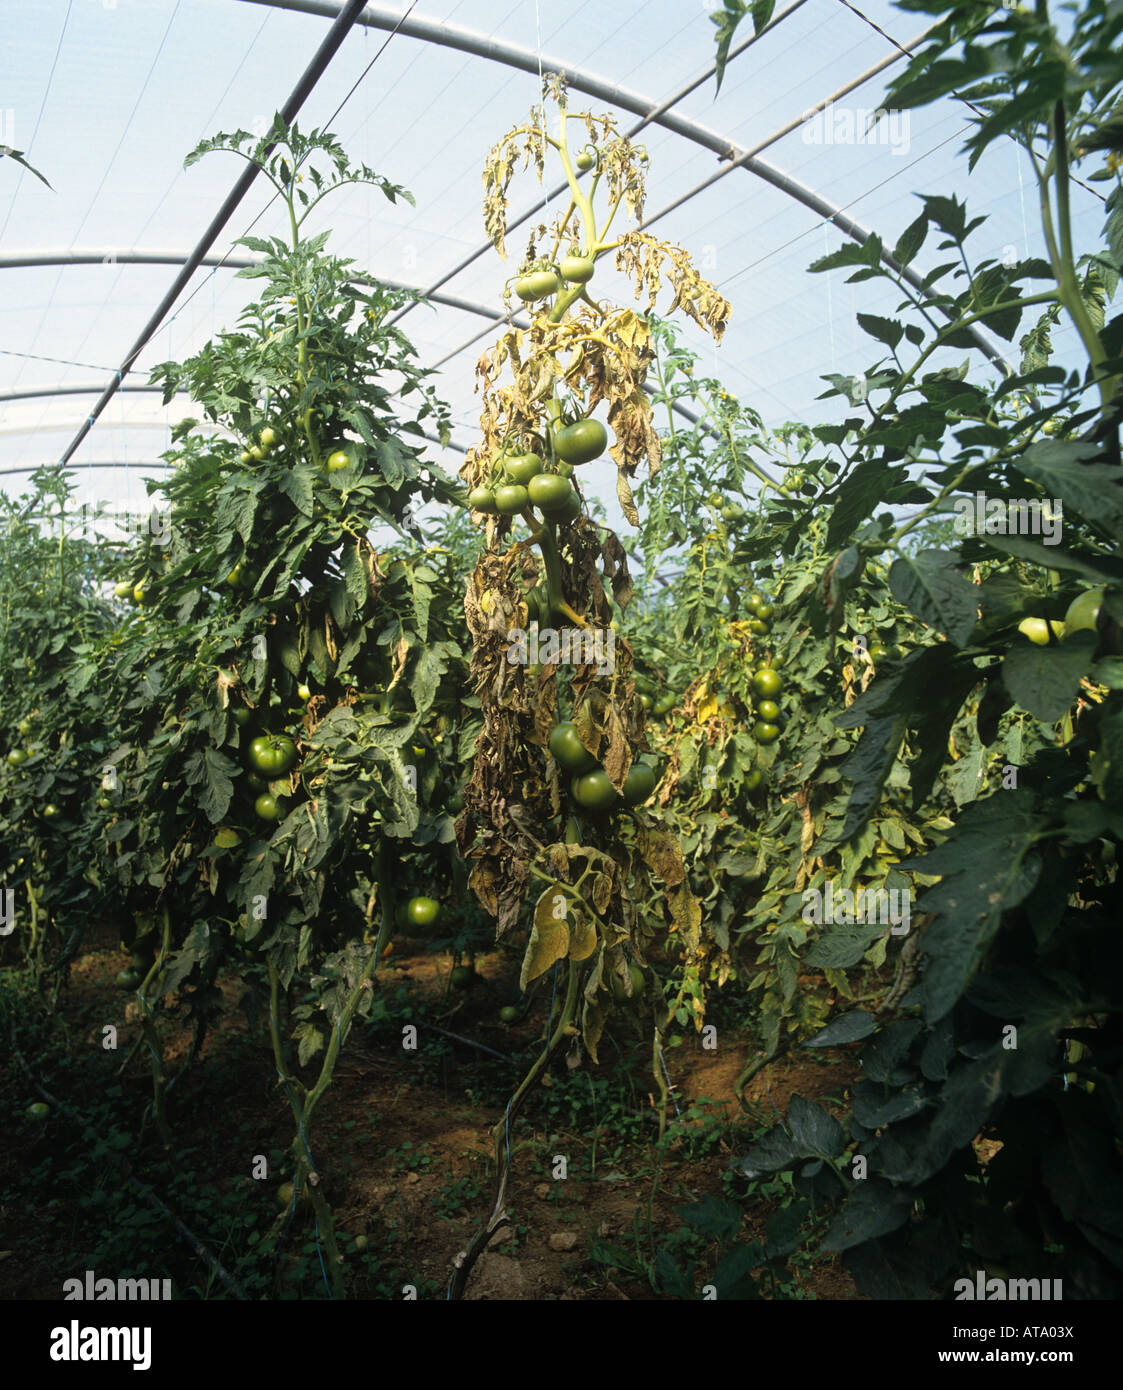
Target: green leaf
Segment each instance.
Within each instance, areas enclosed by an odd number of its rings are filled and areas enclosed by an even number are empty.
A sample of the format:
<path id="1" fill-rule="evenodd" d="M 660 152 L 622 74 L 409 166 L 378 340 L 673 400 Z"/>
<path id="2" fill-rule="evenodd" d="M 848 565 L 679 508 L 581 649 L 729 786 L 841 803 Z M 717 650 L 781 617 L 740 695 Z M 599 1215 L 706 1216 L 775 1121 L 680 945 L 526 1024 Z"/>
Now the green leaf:
<path id="1" fill-rule="evenodd" d="M 802 1155 L 812 1154 L 825 1159 L 836 1158 L 844 1148 L 843 1131 L 838 1121 L 819 1105 L 793 1093 L 788 1107 L 787 1124 L 795 1144 Z"/>
<path id="2" fill-rule="evenodd" d="M 877 1019 L 865 1010 L 854 1009 L 832 1020 L 828 1025 L 808 1040 L 805 1045 L 809 1047 L 836 1047 L 860 1040 L 876 1032 L 879 1026 Z"/>
<path id="3" fill-rule="evenodd" d="M 934 630 L 945 634 L 955 646 L 964 647 L 978 622 L 979 590 L 957 570 L 961 558 L 953 552 L 929 549 L 921 551 L 914 557 L 901 557 L 893 563 L 889 574 L 890 587 L 895 598 Z"/>
<path id="4" fill-rule="evenodd" d="M 892 252 L 893 258 L 901 268 L 909 265 L 919 251 L 927 236 L 929 221 L 926 213 L 921 213 L 902 234 Z"/>
<path id="5" fill-rule="evenodd" d="M 900 343 L 904 333 L 904 327 L 900 322 L 884 318 L 871 314 L 858 312 L 856 316 L 859 326 L 868 334 L 893 349 Z"/>
<path id="6" fill-rule="evenodd" d="M 934 914 L 922 940 L 929 961 L 923 984 L 925 1019 L 934 1023 L 950 1011 L 970 982 L 1001 923 L 1003 912 L 1020 904 L 1032 890 L 1041 871 L 1041 860 L 1032 851 L 1042 828 L 1034 809 L 1034 795 L 1026 789 L 1003 790 L 966 808 L 946 842 L 928 854 L 902 862 L 901 869 L 906 872 L 940 876 L 941 882 L 925 890 L 917 907 L 920 912 Z"/>
<path id="7" fill-rule="evenodd" d="M 864 827 L 878 805 L 887 778 L 896 760 L 906 727 L 905 716 L 891 714 L 870 719 L 857 745 L 841 766 L 839 773 L 853 783 L 848 804 L 846 821 L 841 831 L 827 827 L 817 852 L 822 853 L 828 847 L 848 841 Z"/>
<path id="8" fill-rule="evenodd" d="M 742 1209 L 737 1203 L 709 1194 L 700 1201 L 674 1208 L 675 1214 L 693 1229 L 704 1235 L 725 1243 L 733 1240 L 739 1232 L 742 1222 Z"/>
<path id="9" fill-rule="evenodd" d="M 23 153 L 9 148 L 0 148 L 0 153 L 12 159 L 46 185 L 54 191 L 46 178 L 23 157 Z"/>
<path id="10" fill-rule="evenodd" d="M 860 928 L 841 927 L 830 931 L 815 942 L 802 958 L 802 964 L 812 968 L 848 968 L 857 964 L 875 939 L 882 934 L 882 927 Z"/>
<path id="11" fill-rule="evenodd" d="M 1123 579 L 1123 562 L 1110 556 L 1099 556 L 1091 554 L 1079 555 L 1056 546 L 1048 546 L 1023 536 L 992 534 L 980 532 L 976 538 L 993 549 L 1047 569 L 1056 569 L 1078 574 L 1095 581 Z"/>
<path id="12" fill-rule="evenodd" d="M 820 1248 L 827 1251 L 843 1251 L 898 1230 L 907 1220 L 913 1208 L 912 1193 L 896 1191 L 886 1183 L 876 1178 L 871 1178 L 857 1184 L 829 1228 Z"/>
<path id="13" fill-rule="evenodd" d="M 1080 686 L 1080 681 L 1092 668 L 1098 642 L 1097 635 L 1090 631 L 1076 631 L 1058 644 L 1042 647 L 1021 640 L 1007 652 L 1002 664 L 1002 681 L 1015 701 L 1042 722 L 1053 723 L 1062 718 L 1075 702 Z"/>
<path id="14" fill-rule="evenodd" d="M 293 501 L 294 505 L 306 516 L 312 517 L 314 510 L 313 481 L 316 473 L 309 465 L 299 464 L 294 467 L 280 472 L 277 477 L 277 487 Z"/>
<path id="15" fill-rule="evenodd" d="M 1019 467 L 1024 474 L 1045 489 L 1047 496 L 1058 499 L 1089 522 L 1101 527 L 1115 538 L 1123 533 L 1123 489 L 1120 485 L 1120 470 L 1114 465 L 1084 461 L 1103 457 L 1102 446 L 1067 440 L 1044 440 L 1031 446 L 1019 460 Z"/>

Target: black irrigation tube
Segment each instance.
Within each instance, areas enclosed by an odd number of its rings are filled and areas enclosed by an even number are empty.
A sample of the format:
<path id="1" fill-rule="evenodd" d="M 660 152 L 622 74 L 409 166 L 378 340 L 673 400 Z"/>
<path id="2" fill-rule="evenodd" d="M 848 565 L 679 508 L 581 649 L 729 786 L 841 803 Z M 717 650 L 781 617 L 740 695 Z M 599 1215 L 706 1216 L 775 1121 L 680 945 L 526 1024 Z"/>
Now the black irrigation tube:
<path id="1" fill-rule="evenodd" d="M 58 462 L 65 465 L 77 450 L 122 383 L 125 376 L 156 331 L 251 187 L 259 172 L 257 165 L 249 164 L 238 179 L 180 272 L 143 329 L 117 371 L 116 378 L 104 391 L 91 413 Z M 280 112 L 281 119 L 287 124 L 292 122 L 352 28 L 364 6 L 363 0 L 348 0 L 339 10 L 334 22 Z M 264 152 L 266 157 L 275 146 L 267 145 Z"/>

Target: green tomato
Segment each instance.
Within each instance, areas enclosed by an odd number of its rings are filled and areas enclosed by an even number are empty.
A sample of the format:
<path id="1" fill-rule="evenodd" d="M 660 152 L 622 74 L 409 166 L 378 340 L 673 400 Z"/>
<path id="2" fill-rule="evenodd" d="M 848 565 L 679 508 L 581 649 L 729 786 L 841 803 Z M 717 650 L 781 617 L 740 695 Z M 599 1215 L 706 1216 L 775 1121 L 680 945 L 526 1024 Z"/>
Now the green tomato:
<path id="1" fill-rule="evenodd" d="M 483 486 L 471 489 L 468 494 L 468 504 L 471 509 L 484 514 L 497 514 L 495 495 L 492 489 Z"/>
<path id="2" fill-rule="evenodd" d="M 560 723 L 553 728 L 549 736 L 549 751 L 561 768 L 571 773 L 581 774 L 592 771 L 597 765 L 596 760 L 585 748 L 581 741 L 575 724 L 569 720 Z"/>
<path id="3" fill-rule="evenodd" d="M 506 1024 L 510 1024 L 519 1020 L 520 1012 L 516 1006 L 508 1005 L 500 1009 L 499 1016 L 500 1021 Z"/>
<path id="4" fill-rule="evenodd" d="M 236 588 L 248 587 L 249 577 L 245 573 L 242 561 L 238 561 L 230 572 L 226 575 L 226 583 L 230 586 Z"/>
<path id="5" fill-rule="evenodd" d="M 143 605 L 146 601 L 147 588 L 142 580 L 135 585 L 132 592 L 134 601 Z"/>
<path id="6" fill-rule="evenodd" d="M 474 984 L 477 978 L 474 971 L 470 966 L 458 965 L 453 968 L 450 975 L 450 982 L 453 988 L 460 990 L 466 990 Z"/>
<path id="7" fill-rule="evenodd" d="M 368 1239 L 365 1234 L 358 1234 L 354 1240 L 354 1247 L 355 1251 L 361 1253 L 367 1249 Z"/>
<path id="8" fill-rule="evenodd" d="M 234 721 L 239 727 L 243 727 L 249 722 L 252 717 L 253 712 L 248 706 L 242 705 L 232 707 L 231 713 Z"/>
<path id="9" fill-rule="evenodd" d="M 672 693 L 665 693 L 657 699 L 653 706 L 652 710 L 653 714 L 659 717 L 667 716 L 676 706 L 676 696 Z"/>
<path id="10" fill-rule="evenodd" d="M 266 455 L 266 451 L 259 445 L 251 445 L 248 450 L 250 457 L 253 461 L 263 461 Z"/>
<path id="11" fill-rule="evenodd" d="M 1018 630 L 1036 645 L 1049 645 L 1051 641 L 1059 640 L 1064 631 L 1063 624 L 1054 620 L 1048 620 L 1038 617 L 1030 617 L 1023 620 L 1019 625 Z"/>
<path id="12" fill-rule="evenodd" d="M 297 759 L 297 752 L 293 740 L 286 735 L 262 735 L 252 740 L 249 749 L 249 761 L 251 770 L 270 781 L 276 780 L 290 771 Z"/>
<path id="13" fill-rule="evenodd" d="M 258 796 L 255 802 L 255 812 L 260 819 L 269 822 L 276 822 L 283 814 L 283 805 L 271 794 L 267 792 Z"/>
<path id="14" fill-rule="evenodd" d="M 311 691 L 308 685 L 303 683 L 297 686 L 296 694 L 301 701 L 306 702 L 311 698 Z"/>
<path id="15" fill-rule="evenodd" d="M 655 771 L 647 764 L 634 764 L 625 779 L 622 790 L 623 799 L 628 806 L 643 804 L 653 793 L 657 782 Z"/>
<path id="16" fill-rule="evenodd" d="M 50 1107 L 44 1102 L 31 1103 L 27 1108 L 26 1113 L 29 1119 L 38 1122 L 44 1121 L 49 1117 L 50 1111 Z"/>
<path id="17" fill-rule="evenodd" d="M 779 720 L 781 713 L 779 706 L 774 702 L 770 700 L 763 700 L 757 703 L 757 713 L 760 719 L 769 723 L 775 723 Z"/>
<path id="18" fill-rule="evenodd" d="M 766 623 L 770 622 L 772 618 L 774 610 L 774 606 L 763 599 L 756 607 L 754 615 L 756 619 Z"/>
<path id="19" fill-rule="evenodd" d="M 746 601 L 746 605 L 749 611 L 755 615 L 759 609 L 766 601 L 760 592 L 754 590 L 749 595 Z"/>
<path id="20" fill-rule="evenodd" d="M 343 449 L 334 450 L 328 457 L 327 462 L 327 471 L 332 472 L 342 471 L 351 467 L 351 459 L 349 454 Z"/>
<path id="21" fill-rule="evenodd" d="M 596 160 L 595 154 L 591 147 L 586 147 L 576 156 L 576 168 L 581 172 L 586 172 L 594 167 Z"/>
<path id="22" fill-rule="evenodd" d="M 639 695 L 639 700 L 642 707 L 645 711 L 651 711 L 652 707 L 652 698 L 644 692 Z"/>
<path id="23" fill-rule="evenodd" d="M 516 282 L 515 291 L 520 299 L 528 303 L 540 300 L 556 293 L 560 287 L 558 276 L 553 270 L 541 269 L 520 276 Z"/>
<path id="24" fill-rule="evenodd" d="M 7 760 L 10 765 L 14 767 L 18 767 L 22 765 L 27 761 L 28 755 L 25 750 L 18 748 L 11 749 L 7 756 Z"/>
<path id="25" fill-rule="evenodd" d="M 767 635 L 771 629 L 771 624 L 758 617 L 753 617 L 747 624 L 749 631 L 755 635 L 762 636 Z"/>
<path id="26" fill-rule="evenodd" d="M 753 737 L 759 744 L 766 745 L 775 742 L 780 736 L 781 729 L 775 724 L 765 721 L 757 721 L 753 727 Z"/>
<path id="27" fill-rule="evenodd" d="M 127 968 L 118 973 L 115 979 L 116 985 L 123 990 L 136 990 L 142 982 L 142 976 L 136 971 L 131 968 Z"/>
<path id="28" fill-rule="evenodd" d="M 595 266 L 593 258 L 571 254 L 563 259 L 560 269 L 563 279 L 571 283 L 584 284 L 589 282 L 593 277 Z"/>
<path id="29" fill-rule="evenodd" d="M 589 810 L 607 810 L 618 802 L 619 794 L 604 771 L 600 768 L 580 776 L 574 776 L 571 781 L 571 794 L 578 805 Z"/>
<path id="30" fill-rule="evenodd" d="M 560 525 L 565 525 L 575 520 L 581 510 L 581 500 L 574 489 L 564 504 L 543 513 L 548 520 Z"/>
<path id="31" fill-rule="evenodd" d="M 434 926 L 439 920 L 441 913 L 441 904 L 430 897 L 419 896 L 411 899 L 406 906 L 405 915 L 406 924 L 421 928 L 428 928 Z"/>
<path id="32" fill-rule="evenodd" d="M 529 503 L 527 487 L 520 485 L 505 485 L 495 489 L 495 504 L 497 512 L 501 515 L 508 516 L 516 515 L 526 509 Z"/>
<path id="33" fill-rule="evenodd" d="M 603 454 L 607 445 L 607 431 L 599 421 L 592 419 L 583 419 L 552 431 L 551 437 L 554 450 L 558 458 L 569 464 L 578 465 L 589 462 Z"/>
<path id="34" fill-rule="evenodd" d="M 755 672 L 751 682 L 753 691 L 758 697 L 773 700 L 780 695 L 783 689 L 783 680 L 775 670 L 769 667 L 762 667 Z"/>
<path id="35" fill-rule="evenodd" d="M 557 474 L 540 472 L 528 483 L 528 494 L 530 503 L 538 508 L 547 516 L 566 510 L 577 495 L 569 480 Z"/>
<path id="36" fill-rule="evenodd" d="M 132 582 L 124 581 L 115 585 L 114 590 L 114 596 L 119 599 L 124 599 L 132 597 L 134 589 L 134 585 Z"/>
<path id="37" fill-rule="evenodd" d="M 249 450 L 243 449 L 239 456 L 240 462 L 243 464 L 247 464 L 252 461 L 252 455 Z"/>
<path id="38" fill-rule="evenodd" d="M 59 808 L 53 803 L 48 803 L 44 807 L 42 813 L 45 818 L 53 818 L 59 815 Z"/>
<path id="39" fill-rule="evenodd" d="M 754 768 L 746 776 L 744 785 L 747 791 L 750 795 L 759 790 L 766 785 L 766 778 L 762 769 Z"/>
<path id="40" fill-rule="evenodd" d="M 1097 587 L 1086 591 L 1077 596 L 1068 607 L 1064 620 L 1065 635 L 1078 630 L 1096 630 L 1104 593 L 1103 587 Z"/>
<path id="41" fill-rule="evenodd" d="M 268 450 L 272 448 L 277 438 L 277 433 L 272 427 L 266 426 L 261 431 L 259 437 L 259 443 L 263 449 Z"/>
<path id="42" fill-rule="evenodd" d="M 542 469 L 542 459 L 536 454 L 530 453 L 509 456 L 505 462 L 506 472 L 514 484 L 527 485 Z"/>

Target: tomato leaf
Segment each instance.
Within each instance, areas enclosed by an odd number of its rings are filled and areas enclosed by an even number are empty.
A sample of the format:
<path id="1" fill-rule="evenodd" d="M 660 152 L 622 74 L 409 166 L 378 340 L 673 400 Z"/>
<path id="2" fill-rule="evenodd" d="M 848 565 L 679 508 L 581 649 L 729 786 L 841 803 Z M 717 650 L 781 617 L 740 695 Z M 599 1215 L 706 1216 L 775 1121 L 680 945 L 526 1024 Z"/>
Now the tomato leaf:
<path id="1" fill-rule="evenodd" d="M 940 876 L 941 882 L 924 890 L 917 909 L 934 917 L 925 930 L 923 945 L 929 961 L 923 984 L 925 1018 L 935 1023 L 952 1009 L 972 978 L 1001 921 L 1003 912 L 1022 903 L 1038 882 L 1042 859 L 1032 851 L 1042 827 L 1034 807 L 1034 793 L 1023 789 L 1002 790 L 964 809 L 949 840 L 930 853 L 903 862 L 900 867 L 906 872 Z"/>
<path id="2" fill-rule="evenodd" d="M 943 633 L 958 647 L 964 647 L 978 620 L 979 590 L 957 568 L 963 561 L 953 552 L 930 549 L 921 551 L 914 557 L 901 557 L 892 564 L 889 576 L 890 588 L 895 598 L 936 631 Z"/>
<path id="3" fill-rule="evenodd" d="M 556 888 L 548 887 L 540 896 L 536 905 L 529 939 L 520 974 L 520 988 L 524 991 L 529 983 L 543 974 L 558 961 L 566 957 L 570 944 L 570 931 L 568 921 L 569 908 L 565 895 Z"/>
<path id="4" fill-rule="evenodd" d="M 1075 702 L 1081 679 L 1092 669 L 1097 643 L 1096 633 L 1082 629 L 1070 635 L 1057 645 L 1042 647 L 1020 641 L 1008 651 L 1002 664 L 1002 680 L 1009 693 L 1018 704 L 1045 723 L 1052 723 L 1062 718 Z"/>

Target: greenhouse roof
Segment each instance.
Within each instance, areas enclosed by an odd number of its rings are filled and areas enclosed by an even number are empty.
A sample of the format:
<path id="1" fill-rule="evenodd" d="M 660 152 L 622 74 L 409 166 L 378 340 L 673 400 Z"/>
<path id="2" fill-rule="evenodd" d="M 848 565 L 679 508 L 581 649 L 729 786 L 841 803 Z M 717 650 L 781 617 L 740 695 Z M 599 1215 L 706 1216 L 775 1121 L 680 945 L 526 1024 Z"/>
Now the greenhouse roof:
<path id="1" fill-rule="evenodd" d="M 713 5 L 657 0 L 581 0 L 560 10 L 527 1 L 498 6 L 478 0 L 428 0 L 426 6 L 366 7 L 303 101 L 298 124 L 332 129 L 349 154 L 410 191 L 415 202 L 388 202 L 376 188 L 348 188 L 323 208 L 330 250 L 355 260 L 356 273 L 430 294 L 430 304 L 410 306 L 399 320 L 452 408 L 452 444 L 433 453 L 451 472 L 476 436 L 475 363 L 504 317 L 503 286 L 516 269 L 523 232 L 512 230 L 504 263 L 483 234 L 480 173 L 487 150 L 539 100 L 540 72 L 565 71 L 572 109 L 608 111 L 650 151 L 646 216 L 659 235 L 684 246 L 733 307 L 720 346 L 688 324 L 681 336 L 707 371 L 770 426 L 836 417 L 838 400 L 819 401 L 825 372 L 860 373 L 878 354 L 856 324 L 856 312 L 892 314 L 900 296 L 882 281 L 852 286 L 841 273 L 808 275 L 808 263 L 871 229 L 890 247 L 918 212 L 917 191 L 957 196 L 987 221 L 976 235 L 981 258 L 1043 255 L 1029 158 L 1012 139 L 993 146 L 970 172 L 962 151 L 971 113 L 956 98 L 866 124 L 928 20 L 879 1 L 801 0 L 778 8 L 769 27 L 754 39 L 748 22 L 738 30 L 720 92 L 715 90 Z M 280 208 L 261 179 L 252 185 L 166 312 L 156 314 L 242 172 L 240 160 L 216 153 L 185 169 L 183 158 L 201 139 L 240 128 L 263 133 L 297 87 L 343 5 L 288 0 L 43 0 L 8 17 L 0 142 L 21 151 L 51 187 L 9 160 L 0 165 L 0 263 L 5 269 L 0 341 L 0 480 L 9 495 L 23 491 L 32 469 L 68 456 L 83 497 L 136 505 L 189 404 L 144 388 L 155 363 L 187 356 L 234 321 L 257 287 L 235 271 L 252 258 L 234 240 L 282 231 Z M 1083 241 L 1099 232 L 1104 202 L 1093 186 L 1077 185 L 1073 219 Z M 541 212 L 544 195 L 558 192 L 525 174 L 511 187 L 511 220 Z M 619 300 L 631 296 L 624 278 L 609 270 L 601 289 Z M 611 464 L 591 476 L 613 512 Z M 119 372 L 155 314 L 155 329 L 119 383 Z M 1063 362 L 1072 331 L 1062 323 L 1053 340 Z M 925 246 L 921 275 L 940 258 Z M 994 356 L 1019 350 L 990 338 Z"/>

